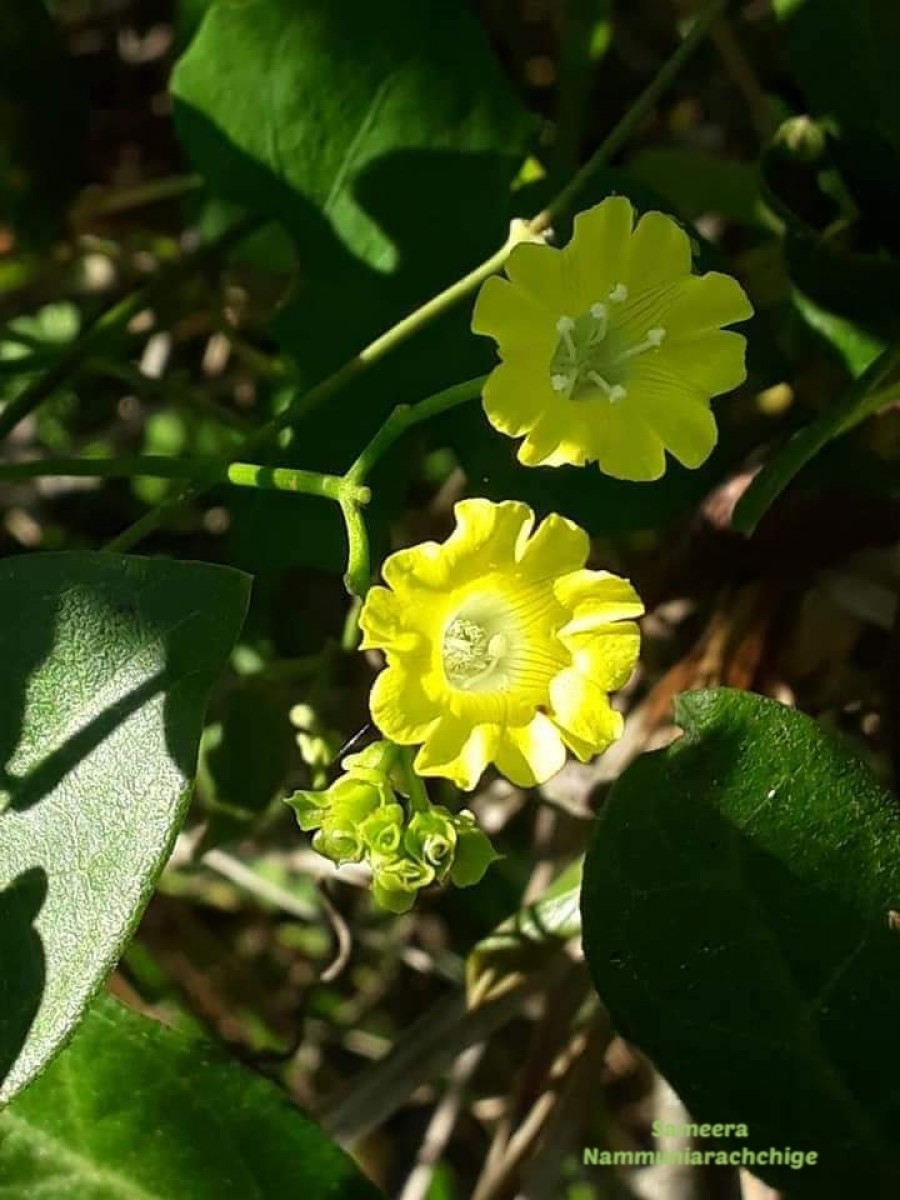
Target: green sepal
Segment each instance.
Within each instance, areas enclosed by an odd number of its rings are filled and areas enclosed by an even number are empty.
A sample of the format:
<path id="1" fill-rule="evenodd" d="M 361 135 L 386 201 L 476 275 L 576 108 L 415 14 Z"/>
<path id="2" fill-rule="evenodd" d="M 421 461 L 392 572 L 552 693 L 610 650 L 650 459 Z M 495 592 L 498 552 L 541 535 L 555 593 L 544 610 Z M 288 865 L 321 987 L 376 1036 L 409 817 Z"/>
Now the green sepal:
<path id="1" fill-rule="evenodd" d="M 472 886 L 480 881 L 490 865 L 500 857 L 495 851 L 488 838 L 481 829 L 473 813 L 468 810 L 463 810 L 455 816 L 457 838 L 456 855 L 450 873 L 451 881 L 458 887 Z"/>

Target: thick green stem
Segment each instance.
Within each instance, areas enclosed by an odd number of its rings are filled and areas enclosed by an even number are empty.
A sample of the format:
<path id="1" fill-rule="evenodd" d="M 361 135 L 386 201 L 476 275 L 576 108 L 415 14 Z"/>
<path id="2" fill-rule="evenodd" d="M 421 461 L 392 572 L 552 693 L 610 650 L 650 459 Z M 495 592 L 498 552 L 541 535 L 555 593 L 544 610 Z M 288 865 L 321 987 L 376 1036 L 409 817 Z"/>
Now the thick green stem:
<path id="1" fill-rule="evenodd" d="M 367 504 L 371 498 L 370 490 L 338 476 L 290 468 L 274 468 L 256 464 L 237 462 L 221 467 L 225 480 L 235 486 L 292 492 L 316 496 L 354 505 Z"/>
<path id="2" fill-rule="evenodd" d="M 346 498 L 340 502 L 348 540 L 348 564 L 344 579 L 345 585 L 350 594 L 360 599 L 364 598 L 371 584 L 371 565 L 368 532 L 359 505 L 350 498 Z"/>
<path id="3" fill-rule="evenodd" d="M 47 458 L 0 465 L 0 481 L 16 481 L 49 476 L 104 478 L 146 477 L 168 479 L 192 480 L 207 487 L 219 483 L 229 483 L 235 486 L 300 493 L 358 505 L 367 503 L 370 498 L 369 489 L 342 477 L 314 472 L 239 462 L 230 464 L 214 457 L 188 456 L 151 456 L 109 458 Z"/>

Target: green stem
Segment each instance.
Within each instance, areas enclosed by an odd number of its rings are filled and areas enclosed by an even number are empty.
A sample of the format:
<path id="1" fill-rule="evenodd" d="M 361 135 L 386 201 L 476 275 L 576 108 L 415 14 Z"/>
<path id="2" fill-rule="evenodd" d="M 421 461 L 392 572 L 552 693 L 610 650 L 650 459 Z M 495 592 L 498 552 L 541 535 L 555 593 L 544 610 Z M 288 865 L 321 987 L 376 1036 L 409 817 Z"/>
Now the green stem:
<path id="1" fill-rule="evenodd" d="M 345 585 L 350 595 L 363 599 L 371 585 L 371 568 L 368 532 L 359 505 L 349 498 L 344 498 L 340 503 L 346 529 L 348 544 L 347 570 L 344 579 Z M 347 486 L 355 486 L 351 481 L 347 481 Z"/>
<path id="2" fill-rule="evenodd" d="M 555 218 L 567 210 L 598 168 L 608 162 L 627 142 L 674 80 L 726 6 L 728 0 L 711 0 L 695 19 L 682 42 L 598 148 L 538 217 L 531 222 L 532 231 L 539 232 L 549 227 Z"/>
<path id="3" fill-rule="evenodd" d="M 47 371 L 29 384 L 0 413 L 0 438 L 4 438 L 27 416 L 80 369 L 85 360 L 113 333 L 126 327 L 135 316 L 155 302 L 159 294 L 229 252 L 231 248 L 257 229 L 262 222 L 256 217 L 245 217 L 194 252 L 161 269 L 147 282 L 105 309 L 89 328 L 61 355 Z"/>
<path id="4" fill-rule="evenodd" d="M 243 462 L 227 463 L 216 457 L 188 456 L 155 456 L 149 455 L 112 458 L 50 458 L 0 465 L 0 481 L 17 481 L 46 476 L 105 478 L 146 477 L 168 479 L 193 480 L 207 487 L 226 482 L 236 486 L 301 493 L 356 505 L 366 504 L 370 498 L 369 489 L 343 477 L 314 472 L 284 468 L 275 468 Z"/>
<path id="5" fill-rule="evenodd" d="M 298 397 L 280 414 L 259 429 L 242 447 L 243 454 L 253 453 L 273 439 L 281 430 L 307 415 L 432 320 L 448 311 L 476 290 L 484 280 L 502 268 L 515 244 L 538 236 L 550 227 L 554 219 L 570 206 L 596 170 L 624 145 L 697 47 L 710 26 L 724 9 L 727 0 L 711 0 L 676 51 L 588 161 L 547 207 L 528 222 L 514 221 L 509 237 L 503 246 L 485 261 L 381 335 L 331 375 Z M 130 549 L 148 533 L 159 527 L 170 514 L 201 493 L 194 487 L 162 502 L 108 544 L 107 549 Z"/>
<path id="6" fill-rule="evenodd" d="M 279 432 L 307 415 L 430 322 L 449 310 L 476 289 L 483 281 L 502 267 L 513 246 L 529 237 L 526 223 L 518 222 L 503 247 L 478 267 L 423 305 L 377 338 L 333 374 L 301 395 L 251 437 L 247 448 L 254 449 L 268 442 Z"/>
<path id="7" fill-rule="evenodd" d="M 395 408 L 347 472 L 344 478 L 358 484 L 364 482 L 376 464 L 396 441 L 411 428 L 478 397 L 481 393 L 487 377 L 483 375 L 447 388 L 413 405 L 400 405 Z"/>
<path id="8" fill-rule="evenodd" d="M 235 486 L 307 494 L 335 500 L 341 504 L 364 505 L 372 498 L 368 488 L 356 485 L 355 481 L 347 481 L 342 477 L 292 468 L 274 468 L 262 465 L 240 462 L 220 466 L 225 480 Z"/>
<path id="9" fill-rule="evenodd" d="M 399 747 L 398 761 L 403 779 L 408 793 L 411 812 L 429 812 L 432 806 L 423 780 L 419 777 L 414 768 L 413 761 L 416 750 L 410 747 Z"/>

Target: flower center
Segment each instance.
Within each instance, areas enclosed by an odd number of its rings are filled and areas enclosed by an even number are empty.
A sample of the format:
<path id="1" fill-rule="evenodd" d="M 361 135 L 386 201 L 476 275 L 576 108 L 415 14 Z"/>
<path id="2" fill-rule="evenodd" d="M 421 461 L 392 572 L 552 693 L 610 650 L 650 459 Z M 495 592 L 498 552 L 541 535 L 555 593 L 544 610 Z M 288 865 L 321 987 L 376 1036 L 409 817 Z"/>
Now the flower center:
<path id="1" fill-rule="evenodd" d="M 628 395 L 626 385 L 631 361 L 643 354 L 659 350 L 667 331 L 660 326 L 649 329 L 643 340 L 630 345 L 616 327 L 616 308 L 628 300 L 628 288 L 619 282 L 609 293 L 606 301 L 596 303 L 586 312 L 577 317 L 562 316 L 556 326 L 559 338 L 550 366 L 551 384 L 554 390 L 569 399 L 586 399 L 595 397 L 598 392 L 612 403 L 618 403 Z"/>
<path id="2" fill-rule="evenodd" d="M 502 632 L 491 632 L 488 625 L 461 614 L 449 621 L 444 633 L 442 645 L 442 656 L 444 671 L 449 683 L 462 690 L 479 690 L 496 675 L 508 648 L 508 640 Z"/>

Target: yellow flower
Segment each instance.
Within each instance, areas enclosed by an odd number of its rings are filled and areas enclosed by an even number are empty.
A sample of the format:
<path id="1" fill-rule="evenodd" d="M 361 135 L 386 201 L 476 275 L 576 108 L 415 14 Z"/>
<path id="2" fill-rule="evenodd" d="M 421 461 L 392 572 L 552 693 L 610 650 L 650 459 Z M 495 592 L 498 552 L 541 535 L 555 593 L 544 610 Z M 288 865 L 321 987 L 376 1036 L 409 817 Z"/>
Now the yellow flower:
<path id="1" fill-rule="evenodd" d="M 506 265 L 508 280 L 495 276 L 484 282 L 475 306 L 472 329 L 497 340 L 501 362 L 486 381 L 482 400 L 489 422 L 505 435 L 524 438 L 517 455 L 524 465 L 582 465 L 595 460 L 608 475 L 641 482 L 663 476 L 666 449 L 687 467 L 697 467 L 707 459 L 718 438 L 709 398 L 733 389 L 745 379 L 745 338 L 721 327 L 750 317 L 753 309 L 736 280 L 719 272 L 693 276 L 690 238 L 672 218 L 649 211 L 633 227 L 634 211 L 626 197 L 612 197 L 575 218 L 572 240 L 562 251 L 543 244 L 523 243 L 513 248 Z"/>
<path id="2" fill-rule="evenodd" d="M 422 776 L 445 776 L 464 789 L 473 788 L 489 762 L 516 785 L 531 786 L 546 781 L 562 767 L 567 747 L 583 761 L 607 748 L 621 734 L 622 718 L 609 704 L 609 693 L 627 682 L 639 653 L 639 631 L 633 621 L 644 609 L 629 582 L 606 572 L 584 569 L 590 546 L 586 533 L 570 521 L 553 513 L 534 530 L 534 513 L 524 503 L 469 499 L 455 505 L 456 528 L 444 544 L 429 542 L 392 554 L 382 566 L 387 587 L 372 587 L 361 612 L 362 648 L 384 650 L 388 666 L 376 679 L 371 696 L 372 717 L 385 736 L 403 745 L 421 744 L 414 766 Z"/>

